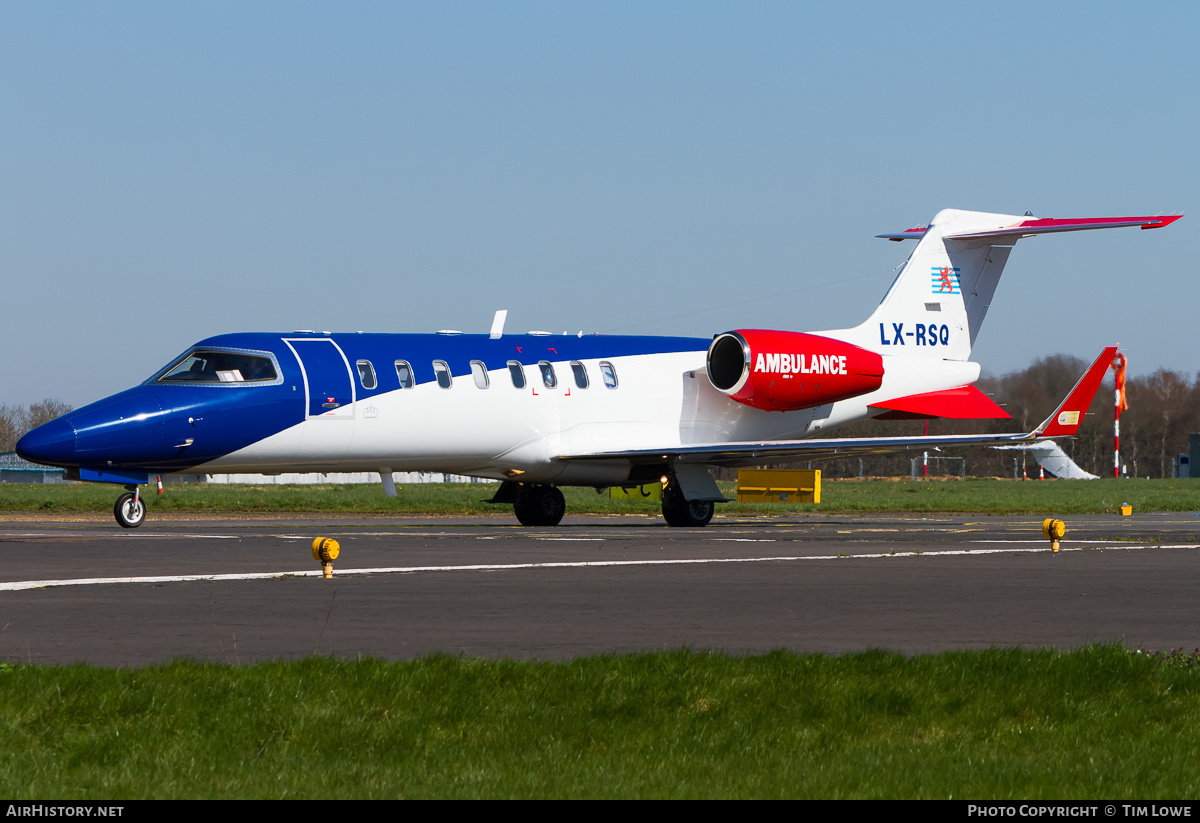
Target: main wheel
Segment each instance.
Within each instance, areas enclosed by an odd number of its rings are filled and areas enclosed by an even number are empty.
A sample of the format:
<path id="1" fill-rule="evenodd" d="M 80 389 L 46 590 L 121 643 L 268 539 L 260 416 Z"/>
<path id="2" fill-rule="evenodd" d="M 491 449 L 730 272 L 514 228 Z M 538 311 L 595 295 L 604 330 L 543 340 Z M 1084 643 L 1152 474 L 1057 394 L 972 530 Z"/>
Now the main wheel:
<path id="1" fill-rule="evenodd" d="M 533 486 L 521 488 L 514 503 L 514 512 L 522 525 L 530 527 L 545 527 L 558 525 L 565 513 L 565 500 L 560 490 L 553 486 Z"/>
<path id="2" fill-rule="evenodd" d="M 715 503 L 711 501 L 687 501 L 672 482 L 664 491 L 662 501 L 662 510 L 664 518 L 669 526 L 676 527 L 704 527 L 711 521 L 715 511 Z"/>
<path id="3" fill-rule="evenodd" d="M 136 528 L 144 522 L 146 514 L 146 507 L 143 501 L 131 493 L 125 493 L 117 499 L 113 510 L 116 521 L 123 528 Z"/>

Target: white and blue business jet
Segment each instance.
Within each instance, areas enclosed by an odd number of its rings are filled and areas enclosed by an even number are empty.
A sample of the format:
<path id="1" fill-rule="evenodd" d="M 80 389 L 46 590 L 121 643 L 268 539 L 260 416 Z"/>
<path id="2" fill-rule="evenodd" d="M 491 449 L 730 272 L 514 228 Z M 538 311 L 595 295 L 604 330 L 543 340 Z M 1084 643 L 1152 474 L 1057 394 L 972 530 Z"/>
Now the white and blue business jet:
<path id="1" fill-rule="evenodd" d="M 1061 406 L 1034 430 L 1019 434 L 832 439 L 813 436 L 862 418 L 992 418 L 1009 416 L 973 386 L 981 368 L 968 359 L 1010 251 L 1018 239 L 1036 234 L 1127 226 L 1162 228 L 1180 215 L 1060 220 L 944 209 L 927 226 L 880 237 L 918 240 L 916 247 L 870 319 L 855 328 L 809 333 L 744 328 L 706 338 L 505 334 L 500 312 L 490 334 L 229 333 L 198 342 L 140 385 L 67 414 L 24 435 L 16 449 L 27 461 L 64 467 L 68 478 L 125 486 L 113 510 L 119 525 L 140 526 L 147 512 L 138 489 L 154 475 L 227 472 L 379 471 L 387 494 L 395 494 L 392 471 L 440 471 L 503 481 L 492 502 L 510 503 L 525 526 L 556 526 L 565 512 L 561 486 L 609 487 L 666 479 L 661 511 L 671 526 L 706 526 L 723 497 L 709 469 L 964 445 L 1021 442 L 1074 434 L 1114 354 L 1106 348 Z"/>

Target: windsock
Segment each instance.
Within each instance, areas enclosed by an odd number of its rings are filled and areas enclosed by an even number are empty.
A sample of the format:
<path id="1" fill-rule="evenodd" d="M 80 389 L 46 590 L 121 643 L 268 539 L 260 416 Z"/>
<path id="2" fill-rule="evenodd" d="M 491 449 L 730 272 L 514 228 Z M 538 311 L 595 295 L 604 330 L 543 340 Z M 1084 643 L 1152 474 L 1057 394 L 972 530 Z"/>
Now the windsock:
<path id="1" fill-rule="evenodd" d="M 1115 374 L 1115 386 L 1118 398 L 1117 405 L 1120 410 L 1124 411 L 1128 409 L 1125 387 L 1126 381 L 1125 376 L 1127 364 L 1127 359 L 1124 354 L 1118 352 L 1114 356 L 1111 366 Z"/>

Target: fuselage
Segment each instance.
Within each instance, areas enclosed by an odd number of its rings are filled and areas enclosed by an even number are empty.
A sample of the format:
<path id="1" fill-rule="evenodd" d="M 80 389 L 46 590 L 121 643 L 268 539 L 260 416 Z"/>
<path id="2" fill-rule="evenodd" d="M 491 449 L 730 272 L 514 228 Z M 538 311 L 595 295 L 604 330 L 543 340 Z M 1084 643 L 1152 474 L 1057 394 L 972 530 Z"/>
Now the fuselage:
<path id="1" fill-rule="evenodd" d="M 871 394 L 795 411 L 773 412 L 748 407 L 717 391 L 708 378 L 705 361 L 710 341 L 703 338 L 580 335 L 350 334 L 297 332 L 226 334 L 202 340 L 142 384 L 72 412 L 28 434 L 18 446 L 26 458 L 51 465 L 156 474 L 248 472 L 424 470 L 566 485 L 610 485 L 626 481 L 629 464 L 557 459 L 617 450 L 807 436 L 871 414 L 868 405 L 878 399 L 968 384 L 979 376 L 976 363 L 888 358 L 882 387 Z"/>

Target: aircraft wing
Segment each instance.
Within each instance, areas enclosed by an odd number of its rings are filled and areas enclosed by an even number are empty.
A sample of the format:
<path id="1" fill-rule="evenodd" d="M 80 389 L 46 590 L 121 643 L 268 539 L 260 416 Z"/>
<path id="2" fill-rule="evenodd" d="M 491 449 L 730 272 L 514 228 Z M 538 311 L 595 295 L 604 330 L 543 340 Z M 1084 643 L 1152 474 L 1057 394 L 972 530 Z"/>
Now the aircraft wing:
<path id="1" fill-rule="evenodd" d="M 1042 438 L 1074 436 L 1116 352 L 1116 346 L 1104 349 L 1066 398 L 1050 416 L 1032 431 L 1023 433 L 859 438 L 838 438 L 675 445 L 658 449 L 641 449 L 560 455 L 560 459 L 591 461 L 613 459 L 627 460 L 636 465 L 667 464 L 700 464 L 730 468 L 802 460 L 821 460 L 978 445 L 996 446 L 1029 443 Z"/>

